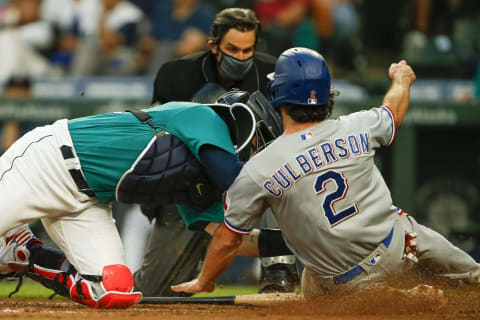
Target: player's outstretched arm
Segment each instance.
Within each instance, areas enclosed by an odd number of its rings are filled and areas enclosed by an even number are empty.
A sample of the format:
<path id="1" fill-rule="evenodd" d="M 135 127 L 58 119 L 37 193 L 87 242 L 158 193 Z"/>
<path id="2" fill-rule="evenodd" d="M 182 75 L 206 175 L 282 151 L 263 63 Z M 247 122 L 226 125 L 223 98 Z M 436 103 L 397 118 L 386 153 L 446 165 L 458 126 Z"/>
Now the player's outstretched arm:
<path id="1" fill-rule="evenodd" d="M 216 231 L 213 238 L 206 255 L 205 261 L 201 272 L 198 278 L 191 281 L 170 287 L 173 291 L 180 292 L 196 293 L 205 291 L 206 292 L 210 292 L 214 290 L 216 281 L 225 270 L 229 267 L 239 248 L 242 240 L 242 236 L 234 233 L 226 228 L 223 224 Z"/>
<path id="2" fill-rule="evenodd" d="M 391 64 L 388 74 L 392 82 L 390 89 L 387 92 L 383 100 L 383 104 L 389 107 L 393 112 L 395 120 L 395 126 L 398 127 L 402 121 L 408 109 L 410 95 L 409 90 L 416 78 L 415 74 L 411 67 L 407 64 L 405 60 L 403 60 L 398 63 Z"/>
<path id="3" fill-rule="evenodd" d="M 241 243 L 237 252 L 237 255 L 243 256 L 254 257 L 259 257 L 259 239 L 260 229 L 253 229 L 248 236 L 242 236 Z M 222 224 L 214 222 L 210 222 L 205 228 L 205 231 L 213 237 L 216 231 Z M 292 254 L 289 250 L 287 254 Z M 283 245 L 283 242 L 280 244 Z M 266 244 L 269 245 L 269 243 Z"/>
<path id="4" fill-rule="evenodd" d="M 252 229 L 250 233 L 242 237 L 240 245 L 236 255 L 252 257 L 273 257 L 287 255 L 294 255 L 287 246 L 284 240 L 280 229 Z M 210 222 L 205 229 L 206 232 L 213 236 L 216 231 L 222 224 L 213 222 Z"/>

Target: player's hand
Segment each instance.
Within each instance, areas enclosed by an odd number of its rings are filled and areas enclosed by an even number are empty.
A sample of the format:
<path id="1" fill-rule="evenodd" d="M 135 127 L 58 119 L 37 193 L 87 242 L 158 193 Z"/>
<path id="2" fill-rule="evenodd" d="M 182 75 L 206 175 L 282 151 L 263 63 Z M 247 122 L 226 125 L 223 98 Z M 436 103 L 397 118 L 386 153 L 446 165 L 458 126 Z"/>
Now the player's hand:
<path id="1" fill-rule="evenodd" d="M 213 291 L 215 287 L 215 283 L 212 283 L 203 285 L 200 283 L 198 278 L 187 282 L 185 282 L 178 285 L 172 286 L 171 285 L 171 290 L 177 292 L 197 293 L 202 292 L 211 292 Z"/>
<path id="2" fill-rule="evenodd" d="M 400 62 L 391 64 L 388 73 L 391 80 L 401 82 L 409 86 L 416 80 L 416 76 L 412 68 L 407 64 L 405 60 L 401 60 Z"/>

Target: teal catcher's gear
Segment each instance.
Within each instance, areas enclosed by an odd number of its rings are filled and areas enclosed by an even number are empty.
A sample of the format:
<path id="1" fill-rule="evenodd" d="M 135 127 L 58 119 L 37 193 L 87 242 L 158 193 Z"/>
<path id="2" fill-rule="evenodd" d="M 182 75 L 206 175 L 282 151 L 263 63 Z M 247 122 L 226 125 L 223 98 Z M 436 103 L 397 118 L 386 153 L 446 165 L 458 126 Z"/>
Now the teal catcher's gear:
<path id="1" fill-rule="evenodd" d="M 176 102 L 140 111 L 150 119 L 143 121 L 130 112 L 90 116 L 69 121 L 69 130 L 86 179 L 89 186 L 100 200 L 107 203 L 116 199 L 123 202 L 156 205 L 160 203 L 177 203 L 188 227 L 196 228 L 191 226 L 200 220 L 222 222 L 223 210 L 218 210 L 221 192 L 208 178 L 199 162 L 199 152 L 202 146 L 212 146 L 234 155 L 235 150 L 239 151 L 248 147 L 255 130 L 254 116 L 246 106 L 237 104 L 230 106 L 220 104 L 209 106 L 196 103 Z M 237 126 L 240 118 L 242 130 Z M 199 192 L 197 185 L 202 185 Z"/>
<path id="2" fill-rule="evenodd" d="M 227 125 L 212 109 L 207 106 L 193 103 L 169 103 L 164 105 L 145 110 L 152 118 L 152 123 L 158 129 L 154 130 L 150 126 L 141 122 L 132 114 L 128 112 L 97 115 L 75 119 L 68 122 L 69 129 L 75 149 L 80 161 L 87 183 L 94 192 L 97 198 L 106 203 L 115 200 L 115 189 L 120 179 L 125 172 L 130 169 L 158 132 L 165 130 L 180 139 L 194 155 L 198 160 L 198 153 L 201 146 L 207 144 L 212 145 L 231 153 L 235 153 Z M 103 139 L 98 139 L 99 135 Z M 110 150 L 106 154 L 105 150 Z"/>

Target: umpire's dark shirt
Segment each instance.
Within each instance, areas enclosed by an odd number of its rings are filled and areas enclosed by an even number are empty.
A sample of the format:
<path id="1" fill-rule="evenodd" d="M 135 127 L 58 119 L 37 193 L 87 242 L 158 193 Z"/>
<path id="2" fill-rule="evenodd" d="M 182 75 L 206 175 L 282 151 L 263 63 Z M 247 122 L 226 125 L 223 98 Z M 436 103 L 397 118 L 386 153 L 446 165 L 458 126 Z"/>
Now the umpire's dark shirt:
<path id="1" fill-rule="evenodd" d="M 189 101 L 196 92 L 208 82 L 212 82 L 219 83 L 219 79 L 215 57 L 210 51 L 206 51 L 170 61 L 162 65 L 155 78 L 154 84 L 153 103 L 158 102 L 162 104 L 171 101 Z M 248 73 L 245 78 L 234 83 L 231 88 L 236 88 L 245 91 L 252 92 L 259 90 L 266 95 L 266 88 L 268 80 L 265 75 L 274 71 L 276 58 L 270 55 L 256 52 L 254 55 L 254 65 Z"/>

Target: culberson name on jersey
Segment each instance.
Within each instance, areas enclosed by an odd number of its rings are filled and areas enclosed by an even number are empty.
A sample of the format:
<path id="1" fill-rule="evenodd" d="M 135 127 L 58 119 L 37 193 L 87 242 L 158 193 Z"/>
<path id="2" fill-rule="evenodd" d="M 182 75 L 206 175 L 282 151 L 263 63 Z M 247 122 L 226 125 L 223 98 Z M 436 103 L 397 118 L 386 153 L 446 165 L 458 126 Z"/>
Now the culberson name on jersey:
<path id="1" fill-rule="evenodd" d="M 346 137 L 340 137 L 331 142 L 325 142 L 307 149 L 301 153 L 296 155 L 295 158 L 275 170 L 270 179 L 266 180 L 263 185 L 265 190 L 276 197 L 281 197 L 285 191 L 291 188 L 293 184 L 299 181 L 304 177 L 325 167 L 333 163 L 353 157 L 359 156 L 363 154 L 369 154 L 371 150 L 370 138 L 368 133 L 360 133 L 357 135 L 350 135 Z"/>

